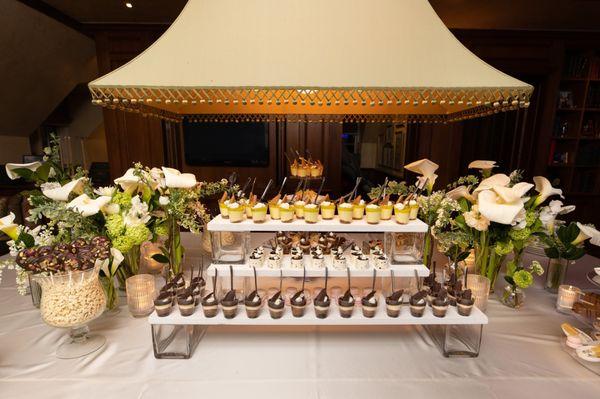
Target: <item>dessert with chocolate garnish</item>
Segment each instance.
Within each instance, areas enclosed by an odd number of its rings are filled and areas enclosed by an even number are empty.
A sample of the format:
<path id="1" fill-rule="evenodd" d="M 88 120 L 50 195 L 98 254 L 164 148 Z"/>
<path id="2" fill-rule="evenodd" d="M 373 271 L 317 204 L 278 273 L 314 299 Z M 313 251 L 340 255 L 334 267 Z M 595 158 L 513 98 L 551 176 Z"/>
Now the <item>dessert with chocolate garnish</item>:
<path id="1" fill-rule="evenodd" d="M 439 317 L 445 317 L 449 304 L 447 296 L 447 291 L 444 289 L 440 289 L 436 296 L 433 300 L 431 304 L 434 316 Z"/>
<path id="2" fill-rule="evenodd" d="M 298 253 L 300 254 L 295 254 L 291 256 L 291 268 L 294 268 L 299 269 L 303 267 L 304 267 L 304 262 L 302 253 Z"/>
<path id="3" fill-rule="evenodd" d="M 189 316 L 193 314 L 195 309 L 195 299 L 194 294 L 192 289 L 188 288 L 183 291 L 177 298 L 178 307 L 180 312 L 181 316 Z"/>
<path id="4" fill-rule="evenodd" d="M 392 287 L 392 292 L 390 296 L 386 297 L 386 312 L 389 317 L 398 317 L 400 314 L 404 290 L 402 289 L 394 291 Z"/>
<path id="5" fill-rule="evenodd" d="M 426 291 L 421 290 L 414 294 L 410 298 L 410 312 L 413 317 L 422 317 L 424 313 L 426 305 Z"/>
<path id="6" fill-rule="evenodd" d="M 346 291 L 344 295 L 338 298 L 338 307 L 340 312 L 340 316 L 344 318 L 350 318 L 352 315 L 355 303 L 355 300 L 351 292 L 350 270 L 347 268 L 347 274 L 348 286 Z"/>
<path id="7" fill-rule="evenodd" d="M 280 280 L 279 289 L 272 297 L 268 299 L 268 305 L 270 316 L 274 319 L 278 319 L 282 317 L 284 311 L 285 301 L 282 295 L 281 288 L 282 290 L 282 284 L 283 276 L 280 270 Z"/>
<path id="8" fill-rule="evenodd" d="M 185 277 L 184 279 L 183 273 L 178 273 L 172 278 L 171 282 L 173 282 L 175 286 L 176 291 L 176 295 L 180 295 L 185 290 L 186 286 Z"/>
<path id="9" fill-rule="evenodd" d="M 238 300 L 236 296 L 236 292 L 233 285 L 233 269 L 230 264 L 230 289 L 221 301 L 221 305 L 225 318 L 230 319 L 235 317 L 237 313 L 238 309 Z"/>
<path id="10" fill-rule="evenodd" d="M 462 293 L 460 300 L 457 303 L 457 310 L 460 316 L 470 316 L 474 303 L 474 299 L 472 297 L 472 292 L 469 288 Z"/>
<path id="11" fill-rule="evenodd" d="M 364 317 L 371 318 L 375 315 L 377 308 L 378 304 L 377 293 L 375 290 L 376 276 L 376 269 L 374 269 L 373 272 L 372 288 L 370 292 L 365 296 L 361 300 L 363 315 Z"/>
<path id="12" fill-rule="evenodd" d="M 168 316 L 171 312 L 173 304 L 173 299 L 172 295 L 170 291 L 162 291 L 154 301 L 154 306 L 158 317 L 163 317 Z"/>
<path id="13" fill-rule="evenodd" d="M 316 317 L 322 319 L 327 317 L 330 308 L 331 300 L 327 293 L 328 277 L 328 270 L 326 267 L 325 272 L 325 286 L 317 295 L 314 300 L 315 313 Z"/>
<path id="14" fill-rule="evenodd" d="M 244 302 L 247 316 L 249 318 L 256 318 L 260 314 L 260 310 L 262 306 L 262 299 L 258 293 L 256 269 L 253 268 L 255 289 L 246 297 Z"/>

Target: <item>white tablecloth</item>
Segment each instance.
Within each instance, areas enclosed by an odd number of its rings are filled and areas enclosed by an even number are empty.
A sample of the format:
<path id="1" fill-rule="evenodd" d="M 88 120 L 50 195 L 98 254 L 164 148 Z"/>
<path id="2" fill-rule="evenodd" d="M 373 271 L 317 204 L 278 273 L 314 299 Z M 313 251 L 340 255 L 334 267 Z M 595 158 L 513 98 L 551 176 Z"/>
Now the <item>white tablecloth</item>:
<path id="1" fill-rule="evenodd" d="M 166 398 L 181 395 L 193 398 L 347 398 L 519 398 L 530 397 L 586 399 L 600 397 L 600 378 L 580 365 L 560 348 L 560 323 L 566 321 L 579 325 L 574 318 L 556 313 L 554 309 L 555 297 L 541 290 L 541 284 L 528 290 L 525 307 L 519 310 L 509 309 L 493 299 L 488 307 L 489 325 L 485 327 L 481 355 L 474 359 L 445 359 L 424 331 L 418 327 L 336 328 L 313 327 L 297 328 L 255 328 L 211 327 L 190 360 L 158 360 L 153 357 L 150 329 L 146 319 L 133 319 L 124 305 L 118 315 L 101 317 L 90 324 L 90 329 L 107 337 L 107 344 L 100 351 L 80 359 L 58 360 L 53 352 L 65 337 L 65 332 L 45 325 L 28 297 L 17 296 L 12 273 L 5 271 L 0 291 L 0 398 Z M 571 269 L 570 278 L 580 280 L 584 269 L 589 270 L 598 260 L 588 257 Z"/>

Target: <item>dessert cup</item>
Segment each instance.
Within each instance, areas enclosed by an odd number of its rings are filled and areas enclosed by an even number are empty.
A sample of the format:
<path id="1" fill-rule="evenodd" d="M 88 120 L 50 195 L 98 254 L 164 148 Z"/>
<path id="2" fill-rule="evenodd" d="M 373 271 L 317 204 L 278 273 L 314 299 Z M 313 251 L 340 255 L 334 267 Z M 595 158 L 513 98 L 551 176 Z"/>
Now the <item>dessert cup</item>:
<path id="1" fill-rule="evenodd" d="M 434 316 L 439 317 L 445 317 L 448 307 L 449 306 L 447 301 L 443 303 L 436 303 L 437 299 L 435 300 L 434 300 L 432 304 L 432 308 Z"/>
<path id="2" fill-rule="evenodd" d="M 425 303 L 421 304 L 414 304 L 416 305 L 411 304 L 410 307 L 410 311 L 412 316 L 415 317 L 421 317 L 424 315 L 425 307 L 426 307 Z"/>
<path id="3" fill-rule="evenodd" d="M 259 316 L 262 305 L 262 301 L 261 303 L 260 298 L 257 294 L 257 298 L 259 298 L 259 302 L 257 304 L 256 302 L 252 300 L 246 299 L 245 304 L 246 313 L 248 318 L 256 318 Z"/>
<path id="4" fill-rule="evenodd" d="M 335 214 L 335 205 L 333 202 L 327 201 L 323 201 L 320 205 L 321 211 L 321 215 L 324 220 L 330 220 L 334 218 Z"/>
<path id="5" fill-rule="evenodd" d="M 282 203 L 279 207 L 279 214 L 281 222 L 292 222 L 294 218 L 294 206 L 287 203 Z"/>
<path id="6" fill-rule="evenodd" d="M 388 269 L 389 265 L 387 256 L 384 253 L 376 258 L 375 259 L 375 268 L 382 270 L 387 269 Z"/>
<path id="7" fill-rule="evenodd" d="M 356 269 L 360 269 L 363 270 L 368 268 L 369 266 L 369 257 L 361 253 L 355 259 L 354 266 Z"/>
<path id="8" fill-rule="evenodd" d="M 222 218 L 226 219 L 229 217 L 228 210 L 228 201 L 224 201 L 226 202 L 219 202 L 219 208 Z"/>
<path id="9" fill-rule="evenodd" d="M 207 295 L 202 299 L 201 303 L 203 311 L 205 317 L 210 318 L 215 317 L 218 311 L 218 301 L 215 296 L 214 292 Z"/>
<path id="10" fill-rule="evenodd" d="M 254 254 L 251 254 L 248 261 L 249 267 L 259 268 L 262 267 L 263 261 L 263 256 L 258 254 L 252 253 Z"/>
<path id="11" fill-rule="evenodd" d="M 320 254 L 313 254 L 315 255 L 311 256 L 311 267 L 314 269 L 322 269 L 324 266 L 324 255 Z"/>
<path id="12" fill-rule="evenodd" d="M 371 318 L 375 316 L 378 304 L 375 291 L 371 291 L 367 296 L 363 297 L 361 301 L 362 307 L 363 316 L 367 318 Z"/>
<path id="13" fill-rule="evenodd" d="M 263 203 L 260 202 L 255 204 L 252 208 L 247 208 L 252 210 L 251 211 L 251 216 L 255 224 L 256 223 L 261 223 L 265 222 L 267 213 L 267 206 Z"/>
<path id="14" fill-rule="evenodd" d="M 342 270 L 346 269 L 347 265 L 345 256 L 339 254 L 335 256 L 333 260 L 333 266 L 335 269 Z"/>
<path id="15" fill-rule="evenodd" d="M 278 319 L 282 317 L 284 311 L 285 301 L 281 296 L 281 292 L 276 293 L 270 300 L 269 298 L 268 304 L 269 312 L 272 319 Z"/>
<path id="16" fill-rule="evenodd" d="M 291 258 L 291 262 L 290 264 L 291 268 L 299 269 L 303 269 L 302 268 L 304 265 L 303 255 L 301 254 L 296 254 L 298 255 L 293 255 Z"/>
<path id="17" fill-rule="evenodd" d="M 290 303 L 292 309 L 292 313 L 294 317 L 302 317 L 304 314 L 306 306 L 306 298 L 303 290 L 299 291 L 291 298 Z"/>
<path id="18" fill-rule="evenodd" d="M 323 319 L 327 317 L 329 312 L 330 306 L 330 300 L 328 296 L 325 296 L 325 298 L 319 299 L 318 295 L 314 302 L 315 314 L 316 318 Z M 321 291 L 322 292 L 325 290 Z"/>
<path id="19" fill-rule="evenodd" d="M 410 301 L 410 312 L 413 317 L 423 317 L 426 306 L 426 291 L 420 291 L 411 296 Z"/>
<path id="20" fill-rule="evenodd" d="M 350 290 L 347 290 L 345 294 L 338 298 L 338 307 L 340 312 L 340 316 L 344 318 L 351 318 L 353 311 L 355 302 Z"/>
<path id="21" fill-rule="evenodd" d="M 269 211 L 271 219 L 275 220 L 279 220 L 280 218 L 280 213 L 279 204 L 275 203 L 269 203 L 268 208 L 269 206 Z"/>
<path id="22" fill-rule="evenodd" d="M 383 220 L 390 220 L 392 216 L 393 210 L 393 205 L 390 201 L 388 203 L 384 205 L 380 205 L 380 219 Z"/>
<path id="23" fill-rule="evenodd" d="M 245 212 L 244 210 L 244 206 L 236 202 L 235 202 L 228 205 L 228 210 L 229 218 L 232 223 L 238 223 L 242 221 L 243 221 Z"/>
<path id="24" fill-rule="evenodd" d="M 318 217 L 319 209 L 317 205 L 315 204 L 308 204 L 304 206 L 304 218 L 307 223 L 317 223 L 318 221 Z"/>
<path id="25" fill-rule="evenodd" d="M 457 310 L 460 316 L 468 316 L 471 314 L 474 303 L 474 299 L 472 297 L 472 293 L 470 289 L 466 289 L 468 290 L 463 291 L 461 298 L 457 304 Z"/>
<path id="26" fill-rule="evenodd" d="M 295 216 L 300 219 L 304 218 L 304 208 L 306 204 L 306 202 L 302 200 L 297 200 L 299 201 L 294 202 L 294 206 Z"/>
<path id="27" fill-rule="evenodd" d="M 341 223 L 351 223 L 353 219 L 353 205 L 350 203 L 343 203 L 338 205 L 338 211 L 339 219 Z"/>
<path id="28" fill-rule="evenodd" d="M 409 222 L 409 218 L 410 210 L 408 207 L 403 204 L 399 203 L 397 203 L 394 207 L 394 211 L 396 222 L 400 224 L 406 224 Z"/>
<path id="29" fill-rule="evenodd" d="M 418 215 L 419 207 L 416 200 L 410 200 L 408 206 L 409 204 L 409 211 L 410 209 L 409 218 L 410 220 L 414 220 L 416 219 Z"/>
<path id="30" fill-rule="evenodd" d="M 200 304 L 202 296 L 202 292 L 204 287 L 200 282 L 193 281 L 190 285 L 189 289 L 190 288 L 194 297 L 194 306 L 198 306 Z"/>
<path id="31" fill-rule="evenodd" d="M 195 300 L 193 294 L 190 290 L 186 290 L 183 294 L 179 295 L 177 299 L 179 309 L 181 316 L 189 316 L 193 314 L 195 309 Z"/>
<path id="32" fill-rule="evenodd" d="M 277 254 L 270 254 L 266 262 L 267 263 L 267 267 L 273 269 L 280 269 L 281 267 L 281 256 Z"/>
<path id="33" fill-rule="evenodd" d="M 237 299 L 233 302 L 225 301 L 225 300 L 221 302 L 221 305 L 223 312 L 225 318 L 230 319 L 234 318 L 237 314 L 238 308 L 238 303 Z"/>
<path id="34" fill-rule="evenodd" d="M 365 204 L 363 200 L 361 200 L 358 204 L 354 204 L 353 209 L 353 216 L 352 216 L 354 220 L 360 220 L 363 218 L 365 210 Z"/>
<path id="35" fill-rule="evenodd" d="M 158 317 L 163 317 L 168 316 L 171 312 L 173 305 L 173 299 L 171 291 L 162 291 L 159 295 L 154 301 L 155 309 Z"/>
<path id="36" fill-rule="evenodd" d="M 391 295 L 386 298 L 386 312 L 389 317 L 397 318 L 400 314 L 402 302 L 403 290 L 397 290 L 399 291 L 394 291 Z"/>
<path id="37" fill-rule="evenodd" d="M 380 222 L 381 216 L 381 211 L 379 206 L 375 204 L 370 204 L 365 207 L 366 213 L 366 217 L 367 223 L 372 224 L 377 224 Z"/>

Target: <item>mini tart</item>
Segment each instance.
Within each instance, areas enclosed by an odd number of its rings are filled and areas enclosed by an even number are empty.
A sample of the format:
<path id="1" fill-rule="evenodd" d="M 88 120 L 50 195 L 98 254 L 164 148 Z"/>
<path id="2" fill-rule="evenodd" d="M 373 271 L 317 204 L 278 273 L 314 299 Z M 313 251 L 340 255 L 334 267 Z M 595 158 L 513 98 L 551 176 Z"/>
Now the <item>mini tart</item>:
<path id="1" fill-rule="evenodd" d="M 238 300 L 236 296 L 235 290 L 230 290 L 221 301 L 221 307 L 223 311 L 225 318 L 230 319 L 235 317 L 237 313 L 238 307 Z"/>
<path id="2" fill-rule="evenodd" d="M 322 289 L 316 297 L 314 301 L 315 315 L 318 318 L 323 319 L 327 317 L 330 307 L 331 301 L 325 289 Z"/>
<path id="3" fill-rule="evenodd" d="M 378 303 L 376 293 L 376 291 L 372 291 L 364 297 L 363 297 L 361 301 L 363 314 L 364 317 L 370 318 L 374 317 L 377 309 Z"/>
<path id="4" fill-rule="evenodd" d="M 340 316 L 344 318 L 351 318 L 353 311 L 355 302 L 354 298 L 349 290 L 347 290 L 344 295 L 338 298 L 338 307 L 340 312 Z"/>
<path id="5" fill-rule="evenodd" d="M 201 301 L 204 316 L 208 318 L 215 317 L 218 311 L 218 301 L 215 296 L 214 292 L 207 294 Z"/>
<path id="6" fill-rule="evenodd" d="M 329 220 L 334 218 L 335 214 L 335 205 L 333 202 L 327 201 L 322 201 L 320 205 L 322 219 Z"/>
<path id="7" fill-rule="evenodd" d="M 157 316 L 162 317 L 168 316 L 171 312 L 173 304 L 172 292 L 167 291 L 162 291 L 159 295 L 154 301 L 154 305 Z"/>
<path id="8" fill-rule="evenodd" d="M 257 291 L 253 291 L 246 297 L 244 302 L 247 316 L 249 318 L 255 318 L 259 316 L 262 305 L 262 301 Z"/>
<path id="9" fill-rule="evenodd" d="M 401 309 L 403 294 L 404 290 L 400 290 L 393 292 L 390 296 L 386 297 L 386 312 L 389 317 L 398 317 L 400 313 Z"/>
<path id="10" fill-rule="evenodd" d="M 284 311 L 285 301 L 281 295 L 280 291 L 276 292 L 268 301 L 268 305 L 270 316 L 274 319 L 278 319 L 282 317 Z"/>
<path id="11" fill-rule="evenodd" d="M 305 309 L 306 305 L 306 297 L 304 291 L 299 291 L 291 298 L 290 303 L 292 309 L 292 313 L 294 317 L 302 317 L 304 314 Z"/>

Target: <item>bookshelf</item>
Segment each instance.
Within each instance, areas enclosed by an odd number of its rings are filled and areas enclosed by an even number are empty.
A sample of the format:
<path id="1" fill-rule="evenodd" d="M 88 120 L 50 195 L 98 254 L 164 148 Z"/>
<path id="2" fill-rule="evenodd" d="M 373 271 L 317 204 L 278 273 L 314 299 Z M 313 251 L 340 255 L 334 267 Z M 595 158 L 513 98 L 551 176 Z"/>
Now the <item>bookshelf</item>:
<path id="1" fill-rule="evenodd" d="M 600 51 L 593 49 L 578 49 L 566 49 L 563 62 L 562 73 L 558 89 L 550 149 L 547 162 L 548 175 L 554 185 L 562 187 L 566 194 L 572 196 L 589 197 L 600 196 Z"/>

